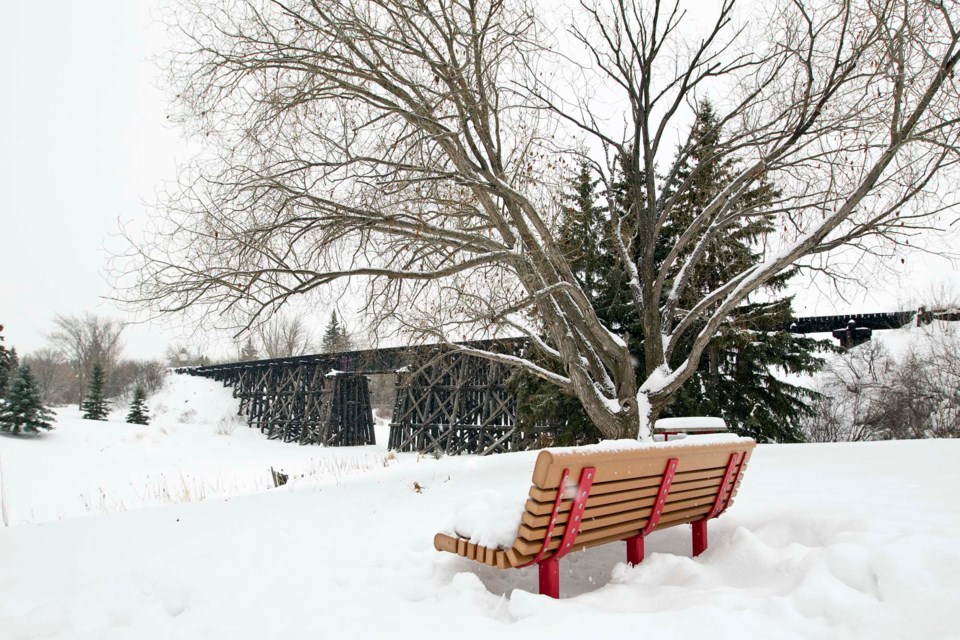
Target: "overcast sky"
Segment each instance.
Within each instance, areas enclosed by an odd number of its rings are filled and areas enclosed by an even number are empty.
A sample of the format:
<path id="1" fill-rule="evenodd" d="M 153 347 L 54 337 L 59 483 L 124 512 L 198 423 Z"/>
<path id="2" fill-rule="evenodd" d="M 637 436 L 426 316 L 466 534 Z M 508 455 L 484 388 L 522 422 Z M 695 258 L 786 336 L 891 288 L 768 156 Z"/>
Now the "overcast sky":
<path id="1" fill-rule="evenodd" d="M 8 343 L 24 354 L 43 346 L 55 313 L 76 314 L 89 311 L 129 320 L 133 319 L 102 299 L 111 293 L 104 276 L 108 244 L 115 246 L 119 221 L 141 219 L 158 183 L 173 176 L 177 161 L 186 155 L 178 132 L 165 126 L 165 94 L 156 87 L 159 73 L 150 59 L 164 48 L 163 30 L 152 22 L 158 0 L 81 2 L 52 0 L 43 3 L 25 2 L 6 3 L 0 23 L 0 305 L 0 324 L 4 325 Z M 945 284 L 960 292 L 960 274 L 951 263 L 916 253 L 889 259 L 887 280 L 873 284 L 869 293 L 849 290 L 846 302 L 805 283 L 798 287 L 798 315 L 886 310 L 913 306 L 921 296 Z M 168 344 L 192 328 L 144 325 L 129 327 L 126 336 L 127 355 L 159 358 Z M 960 228 L 955 228 L 956 244 L 960 247 Z"/>
<path id="2" fill-rule="evenodd" d="M 119 227 L 118 220 L 140 217 L 158 182 L 173 175 L 180 142 L 179 133 L 165 127 L 165 98 L 155 86 L 158 74 L 150 59 L 163 45 L 162 30 L 151 24 L 155 2 L 120 1 L 83 3 L 62 1 L 38 3 L 6 3 L 0 27 L 0 230 L 3 240 L 0 252 L 0 317 L 9 343 L 26 353 L 44 345 L 54 313 L 76 314 L 86 311 L 127 318 L 101 297 L 111 293 L 104 277 L 106 256 L 105 245 Z M 129 356 L 159 356 L 176 331 L 147 327 L 128 328 L 126 343 Z"/>

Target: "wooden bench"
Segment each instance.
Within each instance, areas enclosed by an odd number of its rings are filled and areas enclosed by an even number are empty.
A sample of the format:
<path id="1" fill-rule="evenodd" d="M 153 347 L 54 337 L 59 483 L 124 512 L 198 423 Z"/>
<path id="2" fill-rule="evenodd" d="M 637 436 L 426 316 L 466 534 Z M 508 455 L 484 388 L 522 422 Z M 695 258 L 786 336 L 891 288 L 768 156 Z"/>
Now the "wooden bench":
<path id="1" fill-rule="evenodd" d="M 729 433 L 724 420 L 718 417 L 683 417 L 681 418 L 667 418 L 657 420 L 652 430 L 654 437 L 660 436 L 663 441 L 669 441 L 671 437 L 681 435 L 685 436 L 724 433 Z"/>
<path id="2" fill-rule="evenodd" d="M 627 542 L 627 561 L 635 566 L 644 559 L 644 538 L 654 530 L 691 522 L 694 557 L 707 549 L 707 521 L 723 513 L 732 502 L 755 443 L 752 439 L 729 436 L 705 436 L 668 443 L 640 443 L 620 441 L 579 448 L 541 450 L 535 465 L 530 490 L 515 541 L 507 548 L 490 548 L 470 542 L 470 532 L 438 533 L 434 540 L 434 548 L 502 569 L 539 565 L 539 593 L 559 598 L 559 560 L 570 552 L 617 541 Z"/>

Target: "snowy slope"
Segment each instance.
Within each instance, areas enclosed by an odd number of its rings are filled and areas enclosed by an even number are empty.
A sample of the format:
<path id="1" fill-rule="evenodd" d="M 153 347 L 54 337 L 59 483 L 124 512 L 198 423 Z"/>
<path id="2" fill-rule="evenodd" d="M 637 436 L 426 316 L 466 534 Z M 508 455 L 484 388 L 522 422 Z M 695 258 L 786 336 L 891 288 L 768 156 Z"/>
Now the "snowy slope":
<path id="1" fill-rule="evenodd" d="M 831 445 L 762 445 L 757 448 L 734 507 L 711 525 L 711 548 L 692 560 L 687 526 L 656 532 L 647 540 L 647 560 L 637 568 L 625 566 L 623 545 L 608 545 L 563 559 L 560 602 L 536 595 L 536 569 L 500 571 L 432 550 L 433 533 L 450 527 L 472 496 L 498 494 L 523 502 L 536 453 L 437 459 L 410 455 L 387 459 L 377 448 L 318 449 L 236 438 L 242 431 L 222 437 L 209 425 L 179 425 L 149 448 L 123 438 L 115 445 L 123 456 L 140 453 L 139 467 L 166 468 L 179 447 L 183 469 L 263 468 L 301 455 L 344 460 L 381 456 L 383 464 L 356 465 L 349 473 L 319 473 L 286 487 L 231 497 L 0 529 L 0 640 L 27 638 L 285 638 L 614 638 L 663 636 L 681 638 L 960 638 L 960 499 L 960 441 L 921 441 Z M 23 446 L 39 444 L 65 464 L 59 482 L 69 485 L 80 464 L 67 461 L 78 439 L 67 440 L 65 423 L 61 442 L 21 442 Z M 104 464 L 101 483 L 112 488 L 124 469 Z M 17 494 L 14 508 L 29 509 L 30 501 Z M 4 438 L 5 465 L 10 466 L 10 443 Z M 98 447 L 109 441 L 105 431 L 96 437 Z M 50 483 L 60 467 L 49 465 Z M 186 451 L 201 446 L 205 457 Z M 82 460 L 99 459 L 85 451 Z"/>
<path id="2" fill-rule="evenodd" d="M 170 375 L 163 389 L 149 401 L 151 425 L 143 426 L 124 423 L 127 407 L 116 407 L 107 422 L 82 420 L 76 406 L 58 410 L 56 429 L 39 437 L 27 439 L 0 436 L 0 482 L 3 488 L 8 524 L 31 523 L 172 503 L 185 502 L 257 492 L 273 487 L 270 466 L 295 476 L 344 475 L 384 463 L 386 431 L 377 434 L 384 447 L 347 450 L 324 450 L 269 441 L 237 415 L 238 401 L 220 383 L 200 378 Z"/>

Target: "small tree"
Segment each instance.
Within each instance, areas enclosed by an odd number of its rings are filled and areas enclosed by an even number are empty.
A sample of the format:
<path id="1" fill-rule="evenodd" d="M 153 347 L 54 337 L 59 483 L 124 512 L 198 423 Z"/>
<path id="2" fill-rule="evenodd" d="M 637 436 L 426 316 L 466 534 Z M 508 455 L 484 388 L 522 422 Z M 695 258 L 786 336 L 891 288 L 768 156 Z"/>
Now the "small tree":
<path id="1" fill-rule="evenodd" d="M 39 433 L 41 429 L 48 430 L 53 428 L 51 424 L 53 417 L 52 413 L 42 404 L 37 386 L 28 366 L 22 366 L 17 369 L 16 373 L 12 376 L 6 396 L 0 407 L 0 431 L 8 432 L 15 435 Z"/>
<path id="2" fill-rule="evenodd" d="M 17 368 L 18 362 L 15 349 L 8 350 L 2 343 L 6 340 L 2 334 L 3 329 L 3 325 L 0 325 L 0 396 L 2 394 Z"/>
<path id="3" fill-rule="evenodd" d="M 127 423 L 143 425 L 149 424 L 148 410 L 145 403 L 146 395 L 144 388 L 138 385 L 135 390 L 129 413 L 126 418 Z"/>
<path id="4" fill-rule="evenodd" d="M 98 362 L 94 366 L 92 371 L 90 383 L 87 395 L 81 404 L 81 408 L 84 412 L 82 416 L 84 419 L 106 421 L 109 405 L 104 397 L 105 375 L 102 365 Z"/>
<path id="5" fill-rule="evenodd" d="M 240 348 L 238 358 L 242 362 L 252 361 L 258 359 L 258 351 L 251 337 L 248 337 L 244 343 Z"/>
<path id="6" fill-rule="evenodd" d="M 352 343 L 348 334 L 345 329 L 340 323 L 336 311 L 331 312 L 331 318 L 324 332 L 322 343 L 322 351 L 326 353 L 332 353 L 348 351 L 352 349 Z"/>

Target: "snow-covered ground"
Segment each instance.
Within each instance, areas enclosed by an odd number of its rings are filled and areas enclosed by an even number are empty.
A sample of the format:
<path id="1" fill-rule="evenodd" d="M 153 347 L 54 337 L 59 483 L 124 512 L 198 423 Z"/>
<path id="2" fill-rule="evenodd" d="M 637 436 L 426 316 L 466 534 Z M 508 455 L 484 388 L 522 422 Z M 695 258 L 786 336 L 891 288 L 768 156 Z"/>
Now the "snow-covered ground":
<path id="1" fill-rule="evenodd" d="M 322 451 L 314 447 L 301 447 L 270 440 L 246 426 L 245 419 L 237 416 L 238 402 L 229 390 L 213 380 L 183 376 L 169 376 L 164 388 L 148 402 L 152 424 L 145 426 L 124 423 L 128 407 L 115 407 L 108 422 L 84 421 L 75 406 L 57 410 L 56 429 L 37 438 L 0 437 L 0 479 L 8 524 L 33 523 L 165 504 L 252 493 L 273 487 L 270 468 L 284 471 L 298 481 L 300 476 L 342 476 L 384 463 L 387 447 Z M 386 444 L 388 428 L 378 424 L 378 440 Z"/>
<path id="2" fill-rule="evenodd" d="M 231 413 L 229 393 L 202 380 L 179 378 L 154 401 L 155 424 L 144 428 L 118 423 L 93 423 L 64 416 L 56 431 L 34 440 L 1 439 L 6 499 L 14 527 L 0 528 L 0 639 L 19 638 L 284 638 L 614 638 L 662 636 L 688 638 L 960 638 L 960 441 L 937 440 L 834 445 L 759 445 L 735 505 L 711 526 L 711 548 L 696 560 L 690 557 L 690 529 L 682 526 L 654 533 L 647 541 L 647 558 L 638 568 L 625 566 L 623 545 L 606 545 L 562 560 L 561 601 L 536 595 L 537 569 L 499 571 L 432 549 L 433 534 L 449 526 L 472 494 L 525 495 L 536 453 L 436 459 L 408 454 L 388 456 L 382 447 L 323 449 L 270 442 L 241 425 L 229 435 L 217 434 L 221 416 Z M 211 483 L 200 501 L 134 509 L 164 501 L 131 489 L 162 475 L 165 479 L 188 477 Z M 270 465 L 305 474 L 286 487 L 268 489 Z M 101 489 L 106 497 L 106 514 L 77 497 Z"/>

